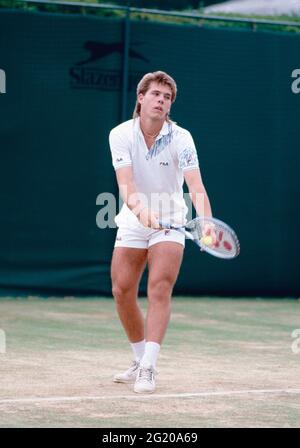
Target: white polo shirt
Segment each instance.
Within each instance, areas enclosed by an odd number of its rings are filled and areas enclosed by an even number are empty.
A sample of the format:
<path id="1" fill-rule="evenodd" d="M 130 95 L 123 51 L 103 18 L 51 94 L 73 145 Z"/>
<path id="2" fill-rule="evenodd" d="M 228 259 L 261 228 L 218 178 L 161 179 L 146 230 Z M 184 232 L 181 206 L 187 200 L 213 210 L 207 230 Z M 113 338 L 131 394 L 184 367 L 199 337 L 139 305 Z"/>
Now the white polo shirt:
<path id="1" fill-rule="evenodd" d="M 171 122 L 165 122 L 152 147 L 148 149 L 142 132 L 140 128 L 140 117 L 122 123 L 110 131 L 109 140 L 113 165 L 116 170 L 123 167 L 132 166 L 135 185 L 142 198 L 143 202 L 153 211 L 158 214 L 159 220 L 180 226 L 185 224 L 188 210 L 184 200 L 183 193 L 184 171 L 198 168 L 198 158 L 193 139 L 190 132 Z M 137 218 L 124 203 L 122 209 L 115 219 L 116 224 L 120 227 L 135 224 L 139 222 Z"/>

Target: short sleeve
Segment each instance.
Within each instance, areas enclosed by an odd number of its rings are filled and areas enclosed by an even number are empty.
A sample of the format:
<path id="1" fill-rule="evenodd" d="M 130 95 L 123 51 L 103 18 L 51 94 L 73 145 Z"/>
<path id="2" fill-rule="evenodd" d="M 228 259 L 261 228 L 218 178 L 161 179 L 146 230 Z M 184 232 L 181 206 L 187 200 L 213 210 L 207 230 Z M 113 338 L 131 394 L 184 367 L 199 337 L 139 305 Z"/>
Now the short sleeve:
<path id="1" fill-rule="evenodd" d="M 112 158 L 112 163 L 115 170 L 127 166 L 131 166 L 132 164 L 130 149 L 130 143 L 128 137 L 126 139 L 126 135 L 122 135 L 122 133 L 113 129 L 109 135 L 109 142 Z"/>
<path id="2" fill-rule="evenodd" d="M 197 168 L 199 167 L 199 165 L 197 153 L 193 139 L 190 133 L 187 132 L 181 136 L 178 149 L 179 168 L 180 168 L 184 171 Z"/>

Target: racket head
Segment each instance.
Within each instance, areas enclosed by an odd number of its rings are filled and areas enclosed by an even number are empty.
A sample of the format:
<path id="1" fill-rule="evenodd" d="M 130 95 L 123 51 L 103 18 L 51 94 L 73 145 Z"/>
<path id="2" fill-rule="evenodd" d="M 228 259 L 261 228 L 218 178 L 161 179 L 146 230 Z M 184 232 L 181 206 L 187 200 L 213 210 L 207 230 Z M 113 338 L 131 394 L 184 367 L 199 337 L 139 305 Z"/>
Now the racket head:
<path id="1" fill-rule="evenodd" d="M 185 227 L 193 236 L 194 240 L 196 244 L 200 245 L 203 250 L 212 255 L 221 258 L 226 259 L 230 259 L 234 258 L 238 256 L 240 252 L 240 244 L 238 238 L 236 234 L 232 228 L 222 221 L 216 218 L 202 217 L 198 217 L 186 223 Z M 206 245 L 201 243 L 201 238 L 204 236 L 203 231 L 204 224 L 210 224 L 213 226 L 216 236 L 216 242 L 212 245 Z"/>

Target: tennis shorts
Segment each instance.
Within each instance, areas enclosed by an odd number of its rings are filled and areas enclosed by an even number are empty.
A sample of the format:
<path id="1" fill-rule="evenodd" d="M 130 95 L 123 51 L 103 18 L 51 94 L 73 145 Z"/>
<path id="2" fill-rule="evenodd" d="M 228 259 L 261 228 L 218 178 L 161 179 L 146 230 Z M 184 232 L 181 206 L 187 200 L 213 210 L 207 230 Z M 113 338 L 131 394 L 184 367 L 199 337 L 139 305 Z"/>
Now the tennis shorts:
<path id="1" fill-rule="evenodd" d="M 175 242 L 185 246 L 185 235 L 175 230 L 169 229 L 157 230 L 145 227 L 139 223 L 131 226 L 123 226 L 119 227 L 116 236 L 115 247 L 129 247 L 134 248 L 147 249 L 155 244 L 162 242 Z"/>

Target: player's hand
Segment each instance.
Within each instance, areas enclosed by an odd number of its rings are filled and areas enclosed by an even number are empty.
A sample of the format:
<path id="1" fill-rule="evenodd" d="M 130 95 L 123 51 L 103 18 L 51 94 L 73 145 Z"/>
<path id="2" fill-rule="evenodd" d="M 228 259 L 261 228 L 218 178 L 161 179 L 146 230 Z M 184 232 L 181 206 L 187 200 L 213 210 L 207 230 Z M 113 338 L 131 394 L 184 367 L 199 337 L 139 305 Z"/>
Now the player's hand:
<path id="1" fill-rule="evenodd" d="M 140 211 L 138 218 L 140 222 L 143 226 L 152 228 L 153 229 L 160 229 L 160 225 L 159 224 L 157 215 L 151 211 L 147 206 Z"/>

